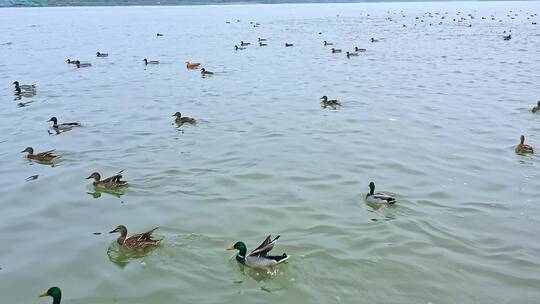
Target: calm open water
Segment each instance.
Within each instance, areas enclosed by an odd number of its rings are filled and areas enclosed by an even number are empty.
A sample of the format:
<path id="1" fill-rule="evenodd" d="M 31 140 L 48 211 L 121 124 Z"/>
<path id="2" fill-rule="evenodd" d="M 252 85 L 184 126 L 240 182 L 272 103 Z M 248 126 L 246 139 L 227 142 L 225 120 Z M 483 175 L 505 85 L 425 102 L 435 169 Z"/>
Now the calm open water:
<path id="1" fill-rule="evenodd" d="M 0 139 L 0 292 L 3 303 L 50 303 L 51 299 L 37 299 L 38 292 L 56 284 L 62 288 L 64 303 L 537 303 L 540 296 L 540 190 L 539 157 L 514 154 L 520 134 L 525 134 L 529 143 L 540 149 L 540 117 L 528 111 L 540 97 L 540 31 L 538 2 L 463 2 L 459 3 L 416 3 L 173 7 L 37 8 L 0 10 L 0 72 L 1 84 Z M 274 252 L 291 254 L 290 262 L 271 274 L 240 268 L 225 247 L 241 239 L 252 249 L 269 234 L 282 234 Z M 159 225 L 157 236 L 164 239 L 164 245 L 143 258 L 126 259 L 118 256 L 109 231 L 121 223 L 133 233 Z M 98 198 L 86 177 L 94 170 L 108 176 L 122 169 L 132 186 L 120 197 L 104 193 Z M 364 200 L 370 180 L 399 199 L 396 206 L 374 211 Z M 29 145 L 40 151 L 55 149 L 64 159 L 54 167 L 30 163 L 20 151 Z M 58 135 L 48 135 L 49 117 L 57 116 L 60 122 L 82 121 L 83 127 Z M 37 96 L 14 101 L 11 81 L 37 84 Z M 349 60 L 321 45 L 326 39 L 345 51 L 355 46 L 366 48 L 367 52 Z M 174 128 L 171 115 L 177 111 L 200 120 L 198 125 Z M 204 78 L 185 68 L 185 60 L 200 62 L 216 75 Z M 339 110 L 322 109 L 318 99 L 323 95 L 343 101 Z M 91 62 L 93 67 L 78 69 L 64 62 L 69 57 Z M 232 47 L 241 40 L 253 43 L 246 50 L 235 52 Z M 161 61 L 161 65 L 144 67 L 142 58 Z M 255 45 L 258 37 L 268 38 L 268 48 Z M 95 51 L 110 53 L 107 59 L 95 59 Z M 504 31 L 512 31 L 512 41 L 502 41 Z M 294 48 L 284 48 L 285 41 L 295 43 Z M 24 181 L 31 175 L 39 175 L 38 180 Z M 371 37 L 381 38 L 378 43 L 369 43 Z M 256 29 L 249 21 L 262 23 Z"/>

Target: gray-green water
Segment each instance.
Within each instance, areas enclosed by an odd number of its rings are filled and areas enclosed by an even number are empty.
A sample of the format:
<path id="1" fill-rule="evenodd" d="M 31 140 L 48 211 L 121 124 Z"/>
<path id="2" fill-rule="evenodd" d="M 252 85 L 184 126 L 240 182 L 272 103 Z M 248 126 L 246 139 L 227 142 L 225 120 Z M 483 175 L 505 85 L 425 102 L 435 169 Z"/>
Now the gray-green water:
<path id="1" fill-rule="evenodd" d="M 540 97 L 540 27 L 532 24 L 540 8 L 538 2 L 492 2 L 488 3 L 425 3 L 178 7 L 0 9 L 1 96 L 0 181 L 0 292 L 3 303 L 49 303 L 51 299 L 37 299 L 38 292 L 56 284 L 62 288 L 64 303 L 534 303 L 540 298 L 540 221 L 538 156 L 518 156 L 513 151 L 521 133 L 540 150 L 539 117 L 528 111 Z M 242 239 L 252 248 L 268 234 L 282 234 L 275 252 L 291 254 L 290 262 L 271 274 L 241 269 L 225 247 Z M 164 245 L 143 258 L 114 262 L 114 236 L 106 233 L 121 223 L 134 232 L 157 226 Z M 86 177 L 95 170 L 107 176 L 122 169 L 131 186 L 121 198 L 104 193 L 98 199 L 86 193 L 94 191 Z M 398 198 L 397 206 L 375 211 L 363 201 L 370 181 Z M 54 167 L 31 163 L 19 152 L 29 145 L 40 151 L 56 149 L 64 160 Z M 60 122 L 82 121 L 83 127 L 55 136 L 48 134 L 50 116 L 57 116 Z M 37 96 L 14 101 L 11 81 L 37 84 Z M 345 51 L 355 46 L 367 48 L 367 52 L 349 60 L 321 45 L 326 39 Z M 197 126 L 174 127 L 171 115 L 177 111 L 200 120 Z M 216 75 L 205 78 L 184 68 L 187 60 L 201 62 Z M 322 94 L 342 100 L 343 107 L 335 111 L 319 107 Z M 91 68 L 78 69 L 64 62 L 70 57 L 93 63 Z M 253 43 L 245 50 L 234 53 L 233 46 L 241 40 Z M 162 64 L 145 68 L 141 60 L 146 57 Z M 255 46 L 258 37 L 268 38 L 269 47 Z M 95 59 L 95 51 L 110 53 L 107 59 Z M 504 31 L 512 30 L 512 41 L 502 41 Z M 295 43 L 294 48 L 284 48 L 285 41 Z M 24 181 L 31 175 L 39 175 L 38 180 Z M 378 43 L 369 43 L 371 37 L 381 38 Z M 256 29 L 249 21 L 262 23 Z"/>

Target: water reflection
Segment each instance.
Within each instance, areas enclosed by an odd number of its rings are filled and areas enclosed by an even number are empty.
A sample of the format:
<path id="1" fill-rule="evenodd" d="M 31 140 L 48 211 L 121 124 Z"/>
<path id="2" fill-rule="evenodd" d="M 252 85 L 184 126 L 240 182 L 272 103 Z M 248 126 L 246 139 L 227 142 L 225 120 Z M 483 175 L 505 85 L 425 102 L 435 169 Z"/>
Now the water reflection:
<path id="1" fill-rule="evenodd" d="M 147 253 L 156 248 L 154 248 L 144 251 L 136 251 L 125 249 L 117 244 L 116 239 L 108 248 L 107 253 L 109 260 L 113 263 L 122 268 L 126 267 L 133 259 L 139 259 L 145 257 Z"/>

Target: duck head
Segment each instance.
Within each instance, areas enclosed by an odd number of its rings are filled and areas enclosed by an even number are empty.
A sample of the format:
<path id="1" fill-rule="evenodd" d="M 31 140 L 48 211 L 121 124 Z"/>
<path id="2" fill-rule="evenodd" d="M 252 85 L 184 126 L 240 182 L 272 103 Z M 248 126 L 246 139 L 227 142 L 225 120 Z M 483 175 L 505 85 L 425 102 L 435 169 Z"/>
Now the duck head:
<path id="1" fill-rule="evenodd" d="M 374 182 L 370 182 L 369 186 L 370 190 L 370 194 L 373 195 L 375 190 L 375 186 Z"/>
<path id="2" fill-rule="evenodd" d="M 328 98 L 325 94 L 325 96 L 323 96 L 319 99 L 323 100 L 323 102 L 325 102 L 329 99 Z"/>
<path id="3" fill-rule="evenodd" d="M 14 85 L 16 86 L 14 87 L 19 87 L 19 85 L 20 85 L 18 81 L 15 81 L 11 84 Z"/>
<path id="4" fill-rule="evenodd" d="M 24 150 L 20 152 L 23 153 L 28 152 L 30 155 L 33 154 L 34 151 L 32 147 L 28 147 Z"/>
<path id="5" fill-rule="evenodd" d="M 146 58 L 142 60 L 145 61 L 143 62 L 147 65 L 148 64 L 148 60 Z"/>
<path id="6" fill-rule="evenodd" d="M 97 57 L 98 56 L 102 54 L 100 52 L 96 52 Z"/>
<path id="7" fill-rule="evenodd" d="M 244 258 L 247 250 L 246 244 L 240 241 L 238 242 L 234 243 L 236 244 L 230 246 L 225 249 L 230 250 L 238 250 L 240 255 L 242 255 Z"/>
<path id="8" fill-rule="evenodd" d="M 520 138 L 520 144 L 523 145 L 525 140 L 525 136 L 523 135 L 521 135 Z"/>
<path id="9" fill-rule="evenodd" d="M 57 118 L 56 117 L 52 117 L 46 122 L 51 122 L 52 121 L 54 125 L 57 125 Z"/>
<path id="10" fill-rule="evenodd" d="M 39 294 L 39 297 L 44 297 L 49 296 L 53 298 L 53 304 L 60 304 L 61 298 L 61 292 L 60 288 L 56 287 L 52 287 L 45 291 Z"/>
<path id="11" fill-rule="evenodd" d="M 108 233 L 112 233 L 110 234 L 114 233 L 120 233 L 121 235 L 121 236 L 125 237 L 127 234 L 127 229 L 124 225 L 120 225 L 113 230 Z"/>
<path id="12" fill-rule="evenodd" d="M 98 172 L 95 172 L 93 173 L 88 177 L 85 179 L 91 179 L 93 178 L 96 182 L 100 181 L 101 176 L 100 175 Z"/>
<path id="13" fill-rule="evenodd" d="M 180 112 L 176 112 L 173 116 L 174 117 L 181 117 L 181 113 Z"/>

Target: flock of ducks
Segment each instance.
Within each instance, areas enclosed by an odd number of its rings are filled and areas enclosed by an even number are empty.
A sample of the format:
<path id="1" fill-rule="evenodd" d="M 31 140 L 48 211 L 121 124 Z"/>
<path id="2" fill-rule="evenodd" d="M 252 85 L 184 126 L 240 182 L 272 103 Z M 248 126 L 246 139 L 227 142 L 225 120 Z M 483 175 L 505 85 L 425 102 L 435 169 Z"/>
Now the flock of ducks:
<path id="1" fill-rule="evenodd" d="M 247 247 L 244 242 L 239 241 L 225 249 L 238 251 L 235 258 L 241 264 L 251 267 L 265 269 L 273 267 L 287 261 L 290 257 L 285 253 L 278 255 L 269 255 L 280 236 L 273 238 L 269 235 L 258 247 L 248 253 Z M 128 236 L 128 230 L 126 226 L 120 225 L 109 233 L 119 233 L 116 243 L 121 249 L 145 252 L 159 246 L 162 240 L 154 239 L 152 234 L 158 227 L 139 233 Z M 123 170 L 110 177 L 102 179 L 100 173 L 94 172 L 86 178 L 92 180 L 92 185 L 96 190 L 113 191 L 120 190 L 128 187 L 128 181 L 123 180 Z M 375 204 L 379 206 L 392 205 L 396 204 L 396 198 L 390 195 L 375 191 L 375 182 L 369 182 L 369 191 L 364 198 L 368 203 Z M 20 153 L 27 153 L 26 156 L 29 160 L 44 164 L 52 164 L 61 157 L 52 150 L 36 153 L 32 147 L 28 147 Z M 36 93 L 36 85 L 28 85 L 13 81 L 16 97 L 33 97 Z M 57 117 L 52 117 L 47 121 L 53 123 L 52 128 L 57 133 L 68 131 L 81 126 L 81 122 L 58 123 Z M 41 297 L 48 296 L 53 298 L 53 304 L 60 304 L 62 294 L 59 287 L 52 287 L 39 295 Z M 515 148 L 516 154 L 530 154 L 534 153 L 533 147 L 525 143 L 525 136 L 521 135 L 519 144 Z M 188 124 L 194 125 L 198 122 L 194 118 L 183 116 L 179 111 L 173 115 L 175 124 L 179 125 Z M 336 109 L 342 105 L 338 99 L 330 99 L 325 95 L 320 98 L 322 107 Z M 186 61 L 186 68 L 192 70 L 201 69 L 202 76 L 215 74 L 207 70 L 198 63 Z M 78 60 L 67 59 L 67 64 L 73 64 L 78 68 L 91 67 L 92 63 L 82 63 Z M 346 58 L 358 56 L 360 52 L 366 52 L 365 48 L 354 47 L 354 51 L 346 51 Z M 245 49 L 252 43 L 241 41 L 239 45 L 234 46 L 236 51 Z M 160 61 L 143 58 L 144 65 L 157 65 Z M 267 39 L 258 37 L 258 46 L 263 47 L 268 46 Z M 532 109 L 532 113 L 540 113 L 540 100 Z M 106 58 L 110 54 L 97 51 L 95 57 Z M 342 49 L 331 47 L 331 53 L 342 53 Z M 333 46 L 334 44 L 325 40 L 323 46 Z M 509 35 L 502 36 L 504 40 L 510 40 L 513 36 Z M 284 47 L 294 47 L 293 43 L 286 42 Z M 374 43 L 380 41 L 372 37 L 370 41 Z M 157 37 L 165 36 L 157 32 Z M 462 17 L 459 21 L 465 21 Z M 473 19 L 472 15 L 468 16 Z"/>

